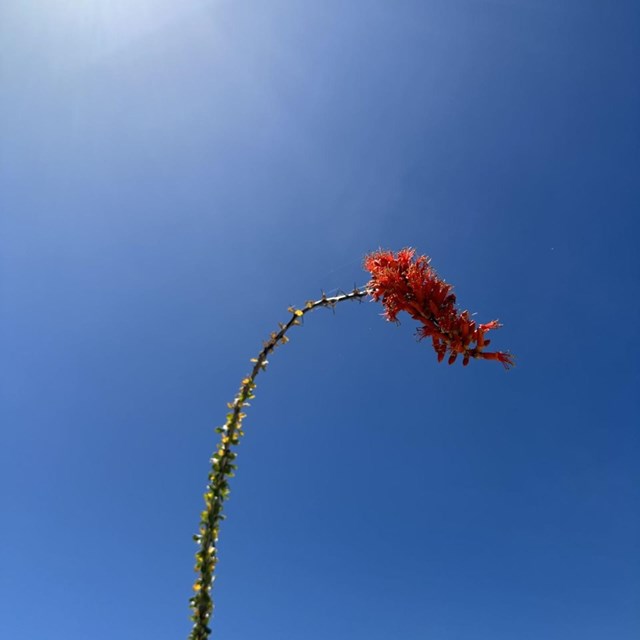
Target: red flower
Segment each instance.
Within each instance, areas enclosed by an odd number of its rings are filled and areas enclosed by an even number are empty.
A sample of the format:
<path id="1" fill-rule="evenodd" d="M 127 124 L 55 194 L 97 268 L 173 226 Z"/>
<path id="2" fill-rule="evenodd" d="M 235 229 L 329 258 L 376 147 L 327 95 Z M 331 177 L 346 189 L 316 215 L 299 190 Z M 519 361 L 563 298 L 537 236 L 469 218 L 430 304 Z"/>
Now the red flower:
<path id="1" fill-rule="evenodd" d="M 415 250 L 407 248 L 398 252 L 397 256 L 392 252 L 380 250 L 365 257 L 364 268 L 372 274 L 367 288 L 375 301 L 382 300 L 386 318 L 390 321 L 396 321 L 398 313 L 405 311 L 422 325 L 418 330 L 419 339 L 430 337 L 440 362 L 449 352 L 448 363 L 452 365 L 460 354 L 464 367 L 472 357 L 500 361 L 507 369 L 514 364 L 512 355 L 507 352 L 484 352 L 490 341 L 485 338 L 486 333 L 501 326 L 496 320 L 483 324 L 478 324 L 470 318 L 468 311 L 459 312 L 456 307 L 456 297 L 452 291 L 452 286 L 444 282 L 429 265 L 430 259 L 424 255 L 414 259 Z"/>

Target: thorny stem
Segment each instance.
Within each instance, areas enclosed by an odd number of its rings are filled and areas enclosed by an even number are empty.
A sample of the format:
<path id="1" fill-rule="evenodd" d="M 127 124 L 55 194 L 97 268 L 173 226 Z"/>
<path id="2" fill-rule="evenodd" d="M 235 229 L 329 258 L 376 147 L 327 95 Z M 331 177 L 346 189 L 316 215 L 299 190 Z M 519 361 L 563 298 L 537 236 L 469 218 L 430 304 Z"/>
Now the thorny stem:
<path id="1" fill-rule="evenodd" d="M 200 545 L 196 557 L 195 571 L 199 574 L 193 586 L 195 594 L 190 600 L 192 612 L 191 620 L 195 622 L 188 640 L 207 640 L 211 631 L 208 625 L 213 612 L 213 602 L 211 596 L 215 567 L 217 563 L 217 547 L 220 523 L 224 518 L 222 513 L 224 501 L 229 497 L 229 488 L 228 479 L 234 476 L 233 472 L 236 468 L 234 461 L 237 456 L 233 448 L 239 444 L 240 438 L 244 435 L 242 430 L 243 410 L 254 396 L 255 380 L 261 370 L 266 370 L 268 356 L 280 344 L 286 344 L 287 340 L 286 334 L 292 326 L 299 324 L 304 315 L 320 307 L 334 307 L 338 303 L 348 300 L 360 300 L 371 293 L 367 288 L 360 289 L 356 287 L 351 292 L 329 297 L 324 294 L 319 300 L 306 302 L 304 309 L 289 308 L 291 316 L 287 324 L 280 324 L 278 331 L 271 334 L 257 357 L 250 361 L 255 364 L 249 376 L 243 379 L 238 393 L 232 402 L 227 405 L 231 412 L 227 414 L 225 425 L 216 429 L 221 436 L 219 444 L 211 459 L 212 465 L 204 498 L 205 508 L 201 515 L 199 532 L 193 538 Z"/>

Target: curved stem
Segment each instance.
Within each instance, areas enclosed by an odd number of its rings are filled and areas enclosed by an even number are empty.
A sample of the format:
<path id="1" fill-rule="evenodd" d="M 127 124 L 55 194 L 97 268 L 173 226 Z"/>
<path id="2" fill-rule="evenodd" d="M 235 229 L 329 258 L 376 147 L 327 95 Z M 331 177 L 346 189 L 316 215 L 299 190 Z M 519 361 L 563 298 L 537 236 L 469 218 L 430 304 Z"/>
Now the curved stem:
<path id="1" fill-rule="evenodd" d="M 268 363 L 267 358 L 276 347 L 288 341 L 287 333 L 291 327 L 300 324 L 301 318 L 308 313 L 320 307 L 334 307 L 338 303 L 349 300 L 360 300 L 370 294 L 367 289 L 354 288 L 351 292 L 329 297 L 324 294 L 319 300 L 306 302 L 304 309 L 289 308 L 291 316 L 287 323 L 280 325 L 278 331 L 272 332 L 269 339 L 263 343 L 263 347 L 257 357 L 252 359 L 253 367 L 251 373 L 242 380 L 238 393 L 232 402 L 227 405 L 230 411 L 227 415 L 225 424 L 215 430 L 221 435 L 219 444 L 211 459 L 212 465 L 204 498 L 205 508 L 201 515 L 199 533 L 193 536 L 199 547 L 196 557 L 195 571 L 199 574 L 193 586 L 195 594 L 190 600 L 190 605 L 193 612 L 191 618 L 194 624 L 188 640 L 206 640 L 211 632 L 209 624 L 213 611 L 213 602 L 211 596 L 215 567 L 217 563 L 217 546 L 220 523 L 224 518 L 222 513 L 224 501 L 229 497 L 229 480 L 236 468 L 234 462 L 237 456 L 234 450 L 243 435 L 242 422 L 245 415 L 242 410 L 248 406 L 256 386 L 255 381 L 261 370 L 265 370 Z"/>

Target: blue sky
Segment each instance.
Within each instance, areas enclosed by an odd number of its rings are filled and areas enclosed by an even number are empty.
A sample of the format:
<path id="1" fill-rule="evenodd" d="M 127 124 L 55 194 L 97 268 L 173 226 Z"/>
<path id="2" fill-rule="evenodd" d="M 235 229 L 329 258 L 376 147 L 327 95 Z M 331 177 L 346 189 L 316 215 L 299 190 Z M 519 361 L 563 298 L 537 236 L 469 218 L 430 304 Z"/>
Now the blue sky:
<path id="1" fill-rule="evenodd" d="M 429 344 L 415 342 L 413 323 L 385 324 L 379 306 L 370 302 L 314 312 L 274 356 L 249 413 L 220 543 L 214 636 L 221 639 L 446 640 L 631 640 L 640 636 L 639 347 L 633 328 L 639 317 L 640 15 L 637 3 L 576 0 L 486 0 L 243 2 L 120 0 L 9 2 L 0 7 L 0 231 L 1 465 L 0 636 L 11 638 L 173 639 L 187 636 L 195 533 L 215 432 L 252 358 L 291 305 L 366 281 L 361 257 L 373 249 L 415 246 L 456 289 L 460 304 L 485 321 L 498 317 L 504 324 L 492 345 L 517 354 L 517 367 L 508 373 L 492 362 L 472 362 L 469 367 L 438 365 Z"/>

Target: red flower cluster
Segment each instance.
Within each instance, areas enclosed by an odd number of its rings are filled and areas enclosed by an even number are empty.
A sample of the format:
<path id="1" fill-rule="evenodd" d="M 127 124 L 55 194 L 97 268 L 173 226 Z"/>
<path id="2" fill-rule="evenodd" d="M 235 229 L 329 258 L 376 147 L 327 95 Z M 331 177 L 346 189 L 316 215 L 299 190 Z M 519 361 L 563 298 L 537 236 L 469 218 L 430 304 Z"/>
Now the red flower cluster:
<path id="1" fill-rule="evenodd" d="M 500 361 L 507 369 L 514 364 L 512 355 L 507 352 L 484 352 L 490 341 L 485 339 L 485 333 L 502 325 L 495 320 L 485 324 L 478 324 L 470 318 L 468 311 L 459 312 L 456 307 L 456 298 L 452 291 L 452 286 L 442 281 L 430 266 L 428 257 L 421 256 L 414 260 L 415 249 L 403 249 L 396 254 L 380 250 L 365 257 L 364 267 L 372 276 L 367 288 L 375 301 L 382 300 L 386 318 L 390 321 L 396 321 L 399 312 L 404 311 L 423 325 L 417 330 L 420 338 L 430 337 L 440 363 L 449 351 L 448 363 L 452 364 L 460 354 L 465 367 L 472 357 Z"/>

